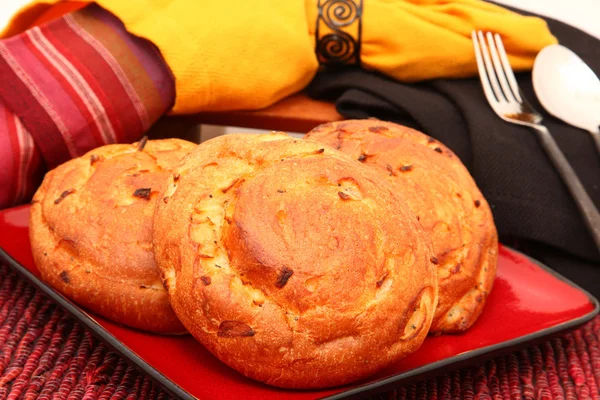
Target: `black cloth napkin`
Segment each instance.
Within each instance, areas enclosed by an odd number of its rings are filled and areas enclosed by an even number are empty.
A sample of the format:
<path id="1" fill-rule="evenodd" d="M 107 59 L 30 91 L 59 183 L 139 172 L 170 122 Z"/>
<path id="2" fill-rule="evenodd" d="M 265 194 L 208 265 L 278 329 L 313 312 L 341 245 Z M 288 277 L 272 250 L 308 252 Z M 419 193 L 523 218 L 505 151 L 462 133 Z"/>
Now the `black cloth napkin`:
<path id="1" fill-rule="evenodd" d="M 347 118 L 361 118 L 374 117 L 410 126 L 428 134 L 444 143 L 458 155 L 470 171 L 491 206 L 501 239 L 505 243 L 516 247 L 545 263 L 600 297 L 600 254 L 589 233 L 573 199 L 532 131 L 526 128 L 504 122 L 493 112 L 484 96 L 478 77 L 467 79 L 443 79 L 414 84 L 404 84 L 378 74 L 355 69 L 320 72 L 308 88 L 309 95 L 321 99 L 335 100 L 338 112 Z M 596 206 L 600 208 L 600 157 L 589 134 L 566 124 L 545 112 L 534 93 L 530 72 L 517 74 L 517 80 L 527 99 L 544 117 L 544 122 L 580 178 Z M 577 53 L 600 76 L 600 41 L 573 27 L 552 19 L 545 18 L 552 32 L 562 44 Z"/>

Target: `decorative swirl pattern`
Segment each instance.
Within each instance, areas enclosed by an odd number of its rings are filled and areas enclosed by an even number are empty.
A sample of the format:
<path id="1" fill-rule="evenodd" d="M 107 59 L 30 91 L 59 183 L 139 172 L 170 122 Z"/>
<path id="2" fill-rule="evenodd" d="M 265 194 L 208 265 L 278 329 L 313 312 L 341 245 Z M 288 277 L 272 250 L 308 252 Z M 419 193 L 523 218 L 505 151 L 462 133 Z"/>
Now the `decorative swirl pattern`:
<path id="1" fill-rule="evenodd" d="M 336 33 L 324 35 L 317 44 L 317 52 L 326 63 L 344 64 L 354 57 L 356 52 L 356 43 L 350 35 L 341 31 Z"/>
<path id="2" fill-rule="evenodd" d="M 360 65 L 360 48 L 362 24 L 362 0 L 326 0 L 319 2 L 318 18 L 316 24 L 316 52 L 320 63 L 324 65 L 332 66 L 348 65 L 353 64 Z"/>
<path id="3" fill-rule="evenodd" d="M 324 20 L 329 27 L 336 27 L 338 28 L 347 26 L 353 23 L 356 19 L 361 17 L 361 10 L 357 4 L 353 1 L 343 0 L 326 0 L 320 8 L 320 12 L 319 14 Z"/>

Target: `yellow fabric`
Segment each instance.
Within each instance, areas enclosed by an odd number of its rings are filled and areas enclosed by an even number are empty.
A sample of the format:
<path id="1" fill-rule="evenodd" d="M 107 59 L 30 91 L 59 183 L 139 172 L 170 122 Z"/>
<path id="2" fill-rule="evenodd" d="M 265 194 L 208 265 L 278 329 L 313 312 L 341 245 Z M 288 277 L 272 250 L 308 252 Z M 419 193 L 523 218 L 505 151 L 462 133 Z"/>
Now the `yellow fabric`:
<path id="1" fill-rule="evenodd" d="M 478 74 L 471 37 L 473 29 L 496 32 L 501 36 L 514 70 L 524 70 L 531 69 L 536 55 L 543 47 L 557 42 L 550 32 L 545 21 L 539 18 L 522 16 L 495 5 L 478 0 L 363 0 L 364 4 L 362 34 L 361 61 L 364 68 L 376 70 L 401 81 L 417 81 L 436 78 L 454 78 L 472 76 Z M 317 0 L 307 0 L 307 13 L 309 21 L 316 19 Z M 313 36 L 315 24 L 309 22 L 308 26 Z"/>
<path id="2" fill-rule="evenodd" d="M 131 33 L 149 39 L 159 48 L 176 79 L 176 102 L 172 113 L 181 114 L 212 110 L 255 109 L 267 106 L 305 87 L 317 71 L 318 63 L 314 52 L 317 0 L 96 0 L 100 5 L 120 18 Z M 363 67 L 381 72 L 402 81 L 415 81 L 434 78 L 471 76 L 477 74 L 470 34 L 473 29 L 491 30 L 501 35 L 514 68 L 518 70 L 531 69 L 536 53 L 545 46 L 556 42 L 543 20 L 519 15 L 480 0 L 364 0 L 361 60 Z M 5 37 L 22 31 L 52 4 L 61 0 L 34 0 L 15 15 L 0 37 Z"/>

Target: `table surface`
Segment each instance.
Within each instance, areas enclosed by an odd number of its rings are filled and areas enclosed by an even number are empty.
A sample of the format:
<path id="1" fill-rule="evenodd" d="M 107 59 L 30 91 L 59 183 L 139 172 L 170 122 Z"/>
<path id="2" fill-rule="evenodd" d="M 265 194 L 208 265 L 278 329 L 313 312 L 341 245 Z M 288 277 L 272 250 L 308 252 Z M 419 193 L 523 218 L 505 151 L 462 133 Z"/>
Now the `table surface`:
<path id="1" fill-rule="evenodd" d="M 10 270 L 0 264 L 0 399 L 69 398 L 101 399 L 168 398 L 168 394 L 145 375 L 136 371 L 104 344 L 93 337 L 62 310 Z M 454 371 L 426 380 L 401 386 L 384 396 L 389 399 L 462 398 L 503 399 L 538 398 L 547 399 L 584 398 L 600 399 L 600 316 L 580 329 L 573 332 L 475 366 Z M 193 116 L 196 121 L 209 124 L 304 132 L 321 123 L 341 119 L 332 104 L 312 100 L 300 93 L 263 110 L 220 113 L 208 112 Z M 497 0 L 497 2 L 522 8 L 564 21 L 600 38 L 600 0 L 549 1 L 545 0 Z M 11 14 L 28 0 L 0 1 L 0 27 L 4 25 Z"/>
<path id="2" fill-rule="evenodd" d="M 137 371 L 105 344 L 97 339 L 59 307 L 8 267 L 0 264 L 0 399 L 139 399 L 165 399 L 171 397 L 147 375 Z M 419 381 L 398 386 L 384 395 L 371 399 L 503 399 L 598 399 L 600 383 L 600 316 L 575 331 L 505 355 L 498 356 L 488 361 Z"/>

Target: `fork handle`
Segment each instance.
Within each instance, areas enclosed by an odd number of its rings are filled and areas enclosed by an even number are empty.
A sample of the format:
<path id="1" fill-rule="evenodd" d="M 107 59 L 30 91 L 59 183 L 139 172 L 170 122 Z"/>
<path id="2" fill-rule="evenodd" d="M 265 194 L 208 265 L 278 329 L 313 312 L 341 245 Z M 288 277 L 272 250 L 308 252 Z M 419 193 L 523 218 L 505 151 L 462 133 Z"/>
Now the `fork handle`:
<path id="1" fill-rule="evenodd" d="M 579 209 L 582 214 L 599 251 L 600 251 L 600 214 L 571 166 L 546 127 L 541 125 L 532 126 L 538 134 L 539 140 L 546 151 L 570 192 L 576 202 Z"/>

